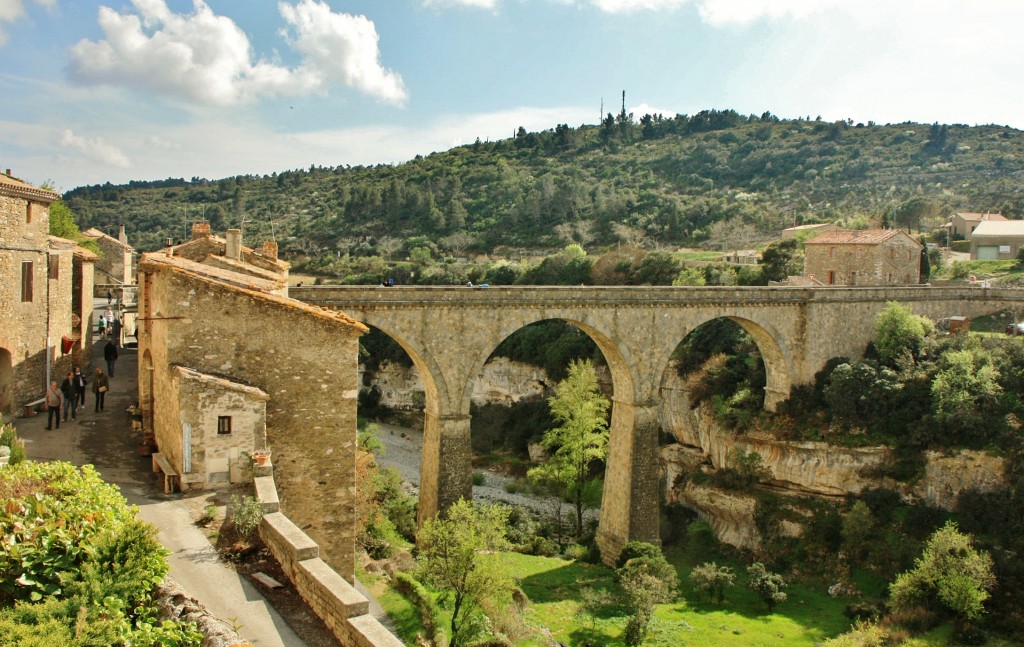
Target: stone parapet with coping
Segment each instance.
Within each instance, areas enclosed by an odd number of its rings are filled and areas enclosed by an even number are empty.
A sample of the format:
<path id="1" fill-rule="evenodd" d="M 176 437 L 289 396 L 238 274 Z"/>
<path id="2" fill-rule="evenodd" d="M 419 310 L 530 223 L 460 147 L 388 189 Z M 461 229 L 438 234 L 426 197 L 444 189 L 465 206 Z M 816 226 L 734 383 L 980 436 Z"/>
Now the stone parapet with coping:
<path id="1" fill-rule="evenodd" d="M 297 591 L 315 613 L 337 637 L 341 644 L 359 647 L 402 647 L 403 643 L 391 633 L 375 618 L 369 615 L 369 601 L 347 581 L 320 558 L 318 545 L 286 516 L 279 511 L 279 501 L 272 475 L 255 478 L 256 497 L 265 511 L 259 530 L 261 538 L 274 556 Z"/>

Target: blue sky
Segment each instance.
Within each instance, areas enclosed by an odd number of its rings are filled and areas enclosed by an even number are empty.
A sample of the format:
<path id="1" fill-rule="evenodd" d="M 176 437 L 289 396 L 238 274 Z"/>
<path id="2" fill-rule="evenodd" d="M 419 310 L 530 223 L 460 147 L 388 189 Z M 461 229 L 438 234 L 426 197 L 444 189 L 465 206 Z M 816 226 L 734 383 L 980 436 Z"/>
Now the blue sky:
<path id="1" fill-rule="evenodd" d="M 1015 0 L 417 0 L 0 0 L 0 167 L 36 185 L 50 179 L 61 191 L 85 184 L 198 176 L 210 178 L 309 167 L 398 162 L 472 141 L 509 137 L 519 125 L 530 130 L 597 122 L 601 109 L 617 113 L 625 89 L 627 109 L 634 113 L 690 114 L 706 108 L 880 122 L 998 123 L 1024 128 L 1024 37 L 1024 2 Z"/>

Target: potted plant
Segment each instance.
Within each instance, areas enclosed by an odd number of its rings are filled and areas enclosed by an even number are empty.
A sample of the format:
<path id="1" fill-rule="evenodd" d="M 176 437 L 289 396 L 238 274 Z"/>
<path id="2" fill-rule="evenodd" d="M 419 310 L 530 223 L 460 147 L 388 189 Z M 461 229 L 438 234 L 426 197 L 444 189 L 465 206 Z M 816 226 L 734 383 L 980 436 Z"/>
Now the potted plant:
<path id="1" fill-rule="evenodd" d="M 261 466 L 265 465 L 269 462 L 271 455 L 271 451 L 269 447 L 261 449 L 257 449 L 252 452 L 252 457 L 255 463 Z"/>

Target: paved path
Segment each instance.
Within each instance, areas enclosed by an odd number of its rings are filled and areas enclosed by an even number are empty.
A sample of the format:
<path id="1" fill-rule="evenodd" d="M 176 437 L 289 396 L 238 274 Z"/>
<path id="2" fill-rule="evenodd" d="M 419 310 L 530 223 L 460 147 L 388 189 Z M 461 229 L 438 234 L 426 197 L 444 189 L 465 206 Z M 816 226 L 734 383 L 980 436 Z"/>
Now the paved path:
<path id="1" fill-rule="evenodd" d="M 139 517 L 160 528 L 159 539 L 169 550 L 170 575 L 186 590 L 197 598 L 216 616 L 235 626 L 244 638 L 259 647 L 300 647 L 305 645 L 251 583 L 223 564 L 205 536 L 193 523 L 188 508 L 180 499 L 180 495 L 166 496 L 157 488 L 150 458 L 138 455 L 141 433 L 131 431 L 126 409 L 137 399 L 137 354 L 133 348 L 120 349 L 103 412 L 95 412 L 91 384 L 85 408 L 77 412 L 77 420 L 62 422 L 59 430 L 46 431 L 46 414 L 14 419 L 18 434 L 24 441 L 28 457 L 34 460 L 64 460 L 79 466 L 93 464 L 106 481 L 117 485 L 129 502 L 139 507 Z M 103 357 L 104 341 L 94 344 L 90 375 L 94 375 L 97 366 L 106 369 Z M 96 299 L 97 311 L 106 307 L 106 299 Z M 53 376 L 59 383 L 64 377 Z"/>

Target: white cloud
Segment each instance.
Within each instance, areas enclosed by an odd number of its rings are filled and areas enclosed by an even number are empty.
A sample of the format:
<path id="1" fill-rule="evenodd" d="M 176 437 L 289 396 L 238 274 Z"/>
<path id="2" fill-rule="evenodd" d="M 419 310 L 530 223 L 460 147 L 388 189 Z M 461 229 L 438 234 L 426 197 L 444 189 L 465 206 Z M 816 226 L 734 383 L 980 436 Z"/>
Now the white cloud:
<path id="1" fill-rule="evenodd" d="M 594 6 L 603 11 L 611 13 L 626 13 L 644 10 L 651 11 L 666 11 L 678 9 L 689 4 L 695 5 L 703 21 L 716 26 L 731 24 L 747 24 L 762 18 L 777 19 L 788 17 L 799 19 L 833 5 L 839 4 L 842 0 L 588 0 Z"/>
<path id="2" fill-rule="evenodd" d="M 407 98 L 400 76 L 381 68 L 375 24 L 363 17 L 331 12 L 328 4 L 315 0 L 301 0 L 294 6 L 283 2 L 278 5 L 284 19 L 295 31 L 294 46 L 304 56 L 300 65 L 293 69 L 263 60 L 254 60 L 249 38 L 229 17 L 217 15 L 201 0 L 195 0 L 192 14 L 176 14 L 168 8 L 165 0 L 131 0 L 136 12 L 120 13 L 108 7 L 100 7 L 99 22 L 106 39 L 98 41 L 81 40 L 72 49 L 68 73 L 71 79 L 84 84 L 125 85 L 208 105 L 227 106 L 269 95 L 298 95 L 327 91 L 330 82 L 342 82 L 390 103 L 400 104 Z"/>
<path id="3" fill-rule="evenodd" d="M 373 22 L 364 17 L 332 12 L 328 4 L 312 0 L 301 0 L 295 7 L 283 2 L 278 5 L 283 18 L 298 33 L 294 38 L 295 49 L 303 54 L 305 72 L 312 78 L 322 75 L 330 79 L 343 82 L 395 105 L 402 105 L 408 97 L 401 77 L 381 66 L 377 32 Z"/>
<path id="4" fill-rule="evenodd" d="M 22 0 L 0 0 L 0 46 L 3 46 L 7 40 L 8 35 L 2 27 L 4 23 L 12 23 L 24 16 L 26 12 L 25 7 L 25 2 Z M 56 7 L 57 0 L 35 0 L 36 3 L 48 9 L 52 9 Z"/>
<path id="5" fill-rule="evenodd" d="M 65 129 L 60 135 L 59 144 L 63 147 L 77 150 L 90 160 L 118 168 L 127 169 L 132 167 L 131 161 L 122 151 L 115 146 L 108 143 L 101 137 L 88 137 L 76 135 L 69 129 Z"/>
<path id="6" fill-rule="evenodd" d="M 490 9 L 497 8 L 498 0 L 423 0 L 424 6 L 435 6 L 439 7 L 454 6 L 460 6 Z"/>

